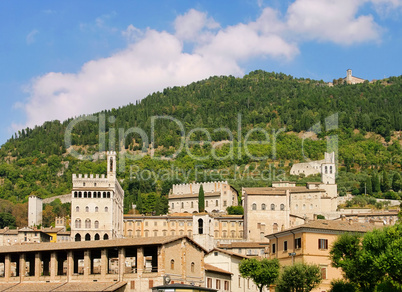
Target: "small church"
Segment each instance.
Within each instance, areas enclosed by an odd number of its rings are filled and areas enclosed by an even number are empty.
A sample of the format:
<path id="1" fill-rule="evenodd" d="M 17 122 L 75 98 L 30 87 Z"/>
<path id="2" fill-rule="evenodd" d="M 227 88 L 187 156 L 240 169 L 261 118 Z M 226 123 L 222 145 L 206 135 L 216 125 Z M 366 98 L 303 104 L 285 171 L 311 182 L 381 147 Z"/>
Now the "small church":
<path id="1" fill-rule="evenodd" d="M 356 84 L 363 83 L 367 80 L 358 77 L 352 76 L 352 70 L 348 68 L 346 77 L 342 79 L 347 83 L 345 84 Z"/>

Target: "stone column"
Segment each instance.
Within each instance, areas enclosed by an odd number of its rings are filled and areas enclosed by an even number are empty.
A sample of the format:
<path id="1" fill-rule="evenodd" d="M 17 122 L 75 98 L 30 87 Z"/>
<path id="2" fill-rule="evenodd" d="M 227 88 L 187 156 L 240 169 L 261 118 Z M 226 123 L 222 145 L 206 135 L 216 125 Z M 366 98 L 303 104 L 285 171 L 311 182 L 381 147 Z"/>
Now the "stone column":
<path id="1" fill-rule="evenodd" d="M 139 277 L 141 277 L 143 272 L 144 266 L 144 256 L 143 247 L 138 247 L 137 250 L 137 265 L 136 263 L 137 269 L 137 273 Z"/>
<path id="2" fill-rule="evenodd" d="M 108 268 L 107 249 L 102 249 L 101 252 L 101 278 L 104 278 L 108 272 Z"/>
<path id="3" fill-rule="evenodd" d="M 41 253 L 37 252 L 35 254 L 35 280 L 38 281 L 39 281 L 39 277 L 41 276 L 41 261 L 40 254 Z"/>
<path id="4" fill-rule="evenodd" d="M 122 281 L 124 272 L 125 272 L 125 248 L 123 247 L 122 246 L 119 250 L 118 256 L 119 256 L 118 260 L 119 264 L 119 281 Z"/>
<path id="5" fill-rule="evenodd" d="M 21 253 L 20 256 L 20 268 L 19 266 L 20 270 L 19 272 L 20 274 L 20 281 L 23 282 L 25 277 L 26 271 L 26 255 L 25 253 Z"/>
<path id="6" fill-rule="evenodd" d="M 74 265 L 73 250 L 72 252 L 71 250 L 67 252 L 67 282 L 71 281 L 74 271 Z"/>
<path id="7" fill-rule="evenodd" d="M 52 252 L 51 254 L 50 263 L 50 276 L 51 280 L 54 280 L 57 274 L 58 265 L 56 252 Z"/>
<path id="8" fill-rule="evenodd" d="M 91 250 L 85 250 L 84 253 L 84 279 L 87 280 L 90 273 L 91 266 L 90 251 Z"/>
<path id="9" fill-rule="evenodd" d="M 11 256 L 10 254 L 6 254 L 5 257 L 5 269 L 4 273 L 5 277 L 5 281 L 8 282 L 10 280 L 11 272 Z"/>
<path id="10" fill-rule="evenodd" d="M 158 268 L 157 266 L 158 272 L 158 276 L 164 275 L 165 273 L 165 248 L 162 244 L 161 246 L 158 246 Z"/>

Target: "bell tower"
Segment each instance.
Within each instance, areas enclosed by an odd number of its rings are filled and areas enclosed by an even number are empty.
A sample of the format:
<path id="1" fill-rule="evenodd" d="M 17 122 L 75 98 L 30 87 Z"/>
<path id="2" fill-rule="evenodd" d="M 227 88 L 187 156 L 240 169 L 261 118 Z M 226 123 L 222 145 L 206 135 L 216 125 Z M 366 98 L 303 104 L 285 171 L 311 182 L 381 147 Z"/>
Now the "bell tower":
<path id="1" fill-rule="evenodd" d="M 112 179 L 116 178 L 116 152 L 114 151 L 108 151 L 107 154 L 107 178 L 109 179 L 114 178 Z"/>

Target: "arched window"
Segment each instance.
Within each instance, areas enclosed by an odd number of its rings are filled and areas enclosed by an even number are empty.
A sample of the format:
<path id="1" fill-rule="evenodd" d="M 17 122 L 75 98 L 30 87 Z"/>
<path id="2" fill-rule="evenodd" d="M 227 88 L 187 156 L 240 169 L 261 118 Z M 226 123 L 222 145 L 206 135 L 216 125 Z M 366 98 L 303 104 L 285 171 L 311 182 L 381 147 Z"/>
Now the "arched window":
<path id="1" fill-rule="evenodd" d="M 86 219 L 85 222 L 85 228 L 89 229 L 90 227 L 91 229 L 91 220 L 90 219 Z"/>
<path id="2" fill-rule="evenodd" d="M 85 236 L 85 241 L 90 241 L 91 239 L 90 233 L 89 235 L 88 232 Z"/>
<path id="3" fill-rule="evenodd" d="M 275 223 L 273 225 L 273 232 L 277 232 L 278 230 L 278 225 L 279 224 Z"/>
<path id="4" fill-rule="evenodd" d="M 182 201 L 181 205 L 181 208 L 184 208 L 184 203 Z"/>
<path id="5" fill-rule="evenodd" d="M 325 174 L 329 173 L 328 172 L 328 168 L 329 167 L 325 166 Z"/>
<path id="6" fill-rule="evenodd" d="M 330 174 L 332 174 L 332 166 L 330 166 Z"/>
<path id="7" fill-rule="evenodd" d="M 174 260 L 172 259 L 170 263 L 170 266 L 171 270 L 174 270 Z"/>
<path id="8" fill-rule="evenodd" d="M 106 192 L 103 192 L 103 198 L 106 198 Z"/>
<path id="9" fill-rule="evenodd" d="M 107 198 L 110 198 L 110 192 L 107 192 Z"/>
<path id="10" fill-rule="evenodd" d="M 87 196 L 87 192 L 84 192 L 84 198 L 87 198 L 88 194 Z"/>
<path id="11" fill-rule="evenodd" d="M 75 236 L 75 241 L 81 241 L 81 236 L 78 232 Z"/>
<path id="12" fill-rule="evenodd" d="M 99 209 L 97 205 L 95 208 L 95 212 L 98 212 L 98 208 Z"/>
<path id="13" fill-rule="evenodd" d="M 79 206 L 76 206 L 76 212 L 79 212 Z"/>
<path id="14" fill-rule="evenodd" d="M 285 210 L 285 205 L 283 204 L 280 205 L 280 210 L 283 211 Z"/>
<path id="15" fill-rule="evenodd" d="M 111 173 L 112 171 L 113 173 L 113 157 L 111 157 L 110 160 L 110 169 L 109 167 Z"/>
<path id="16" fill-rule="evenodd" d="M 198 226 L 199 234 L 203 234 L 203 220 L 200 218 L 198 221 Z"/>
<path id="17" fill-rule="evenodd" d="M 75 190 L 74 195 L 74 197 L 77 198 L 78 196 L 78 194 Z"/>
<path id="18" fill-rule="evenodd" d="M 108 212 L 108 207 L 105 207 L 105 212 Z"/>
<path id="19" fill-rule="evenodd" d="M 195 268 L 195 264 L 193 261 L 191 264 L 191 272 L 193 272 L 194 274 Z"/>
<path id="20" fill-rule="evenodd" d="M 266 205 L 264 204 L 262 204 L 261 207 L 262 210 L 266 210 Z"/>
<path id="21" fill-rule="evenodd" d="M 100 240 L 100 237 L 98 233 L 96 233 L 94 237 L 94 240 Z"/>
<path id="22" fill-rule="evenodd" d="M 99 221 L 96 220 L 94 223 L 94 228 L 97 229 L 99 228 Z"/>
<path id="23" fill-rule="evenodd" d="M 86 206 L 85 211 L 88 212 L 89 212 L 89 206 Z"/>
<path id="24" fill-rule="evenodd" d="M 88 198 L 91 198 L 91 192 L 88 192 Z"/>
<path id="25" fill-rule="evenodd" d="M 104 234 L 103 239 L 104 240 L 108 240 L 109 238 L 108 234 Z"/>
<path id="26" fill-rule="evenodd" d="M 79 192 L 78 195 L 79 198 L 82 198 L 82 192 Z"/>
<path id="27" fill-rule="evenodd" d="M 275 209 L 275 204 L 271 204 L 271 210 L 274 211 Z"/>
<path id="28" fill-rule="evenodd" d="M 252 206 L 252 210 L 256 210 L 257 207 L 256 203 L 253 203 Z"/>
<path id="29" fill-rule="evenodd" d="M 101 192 L 98 192 L 98 196 L 96 197 L 101 198 Z"/>
<path id="30" fill-rule="evenodd" d="M 81 228 L 81 220 L 80 219 L 76 219 L 75 222 L 75 228 Z"/>

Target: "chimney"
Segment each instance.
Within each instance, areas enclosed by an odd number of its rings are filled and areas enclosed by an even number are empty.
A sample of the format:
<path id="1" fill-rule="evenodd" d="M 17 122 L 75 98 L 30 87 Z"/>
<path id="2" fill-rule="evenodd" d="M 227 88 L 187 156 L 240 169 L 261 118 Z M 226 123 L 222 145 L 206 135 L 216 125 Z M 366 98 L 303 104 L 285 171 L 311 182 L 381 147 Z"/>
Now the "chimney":
<path id="1" fill-rule="evenodd" d="M 353 223 L 353 219 L 349 219 L 349 225 L 352 225 Z"/>

